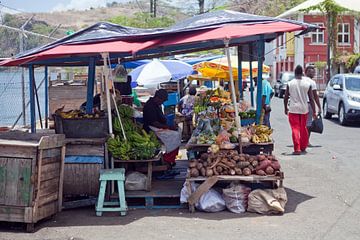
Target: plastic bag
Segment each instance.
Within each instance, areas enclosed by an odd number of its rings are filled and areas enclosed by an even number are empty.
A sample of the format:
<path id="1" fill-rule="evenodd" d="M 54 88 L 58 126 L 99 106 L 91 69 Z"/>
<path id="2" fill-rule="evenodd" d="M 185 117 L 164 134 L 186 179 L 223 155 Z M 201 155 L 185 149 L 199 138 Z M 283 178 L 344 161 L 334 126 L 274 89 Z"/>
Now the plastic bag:
<path id="1" fill-rule="evenodd" d="M 222 211 L 226 208 L 224 199 L 222 197 L 220 193 L 213 189 L 210 189 L 209 191 L 205 193 L 200 197 L 199 201 L 195 206 L 197 210 L 208 212 L 217 212 Z M 184 183 L 180 196 L 180 202 L 183 203 L 187 203 L 190 195 L 186 186 L 186 183 Z M 200 185 L 192 183 L 191 185 L 192 191 L 193 192 L 195 192 L 197 188 Z"/>
<path id="2" fill-rule="evenodd" d="M 126 176 L 125 185 L 125 189 L 128 190 L 132 191 L 139 190 L 146 190 L 147 184 L 147 177 L 143 174 L 139 172 L 131 172 Z"/>
<path id="3" fill-rule="evenodd" d="M 209 191 L 205 193 L 201 196 L 199 201 L 195 206 L 197 209 L 202 211 L 209 212 L 216 212 L 223 211 L 226 207 L 225 202 L 220 193 L 213 189 L 210 189 Z"/>
<path id="4" fill-rule="evenodd" d="M 311 132 L 319 133 L 322 134 L 323 130 L 323 125 L 322 118 L 320 114 L 318 114 L 316 118 L 313 120 L 311 125 L 309 129 L 310 129 Z"/>
<path id="5" fill-rule="evenodd" d="M 234 213 L 245 213 L 248 205 L 248 196 L 251 191 L 251 188 L 249 188 L 243 185 L 239 184 L 231 184 L 229 188 L 223 189 L 223 196 L 226 206 L 228 210 Z"/>
<path id="6" fill-rule="evenodd" d="M 248 197 L 248 206 L 247 210 L 250 212 L 254 212 L 262 214 L 279 214 L 284 213 L 285 209 L 285 206 L 287 202 L 287 195 L 284 188 L 280 188 L 276 189 L 258 189 L 251 192 Z"/>

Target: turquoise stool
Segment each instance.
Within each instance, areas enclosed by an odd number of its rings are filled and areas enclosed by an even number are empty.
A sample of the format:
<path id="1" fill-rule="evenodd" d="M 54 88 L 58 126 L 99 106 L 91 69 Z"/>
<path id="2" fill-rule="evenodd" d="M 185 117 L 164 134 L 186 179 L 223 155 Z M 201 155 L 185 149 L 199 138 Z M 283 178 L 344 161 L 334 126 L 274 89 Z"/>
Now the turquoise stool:
<path id="1" fill-rule="evenodd" d="M 100 185 L 99 194 L 96 206 L 96 215 L 98 216 L 102 216 L 102 212 L 120 212 L 121 216 L 125 216 L 127 212 L 127 207 L 125 199 L 124 180 L 125 182 L 125 169 L 123 168 L 120 168 L 116 169 L 104 169 L 100 170 Z M 119 198 L 119 202 L 104 202 L 106 187 L 107 181 L 117 181 Z M 120 206 L 118 207 L 103 207 L 105 206 Z"/>

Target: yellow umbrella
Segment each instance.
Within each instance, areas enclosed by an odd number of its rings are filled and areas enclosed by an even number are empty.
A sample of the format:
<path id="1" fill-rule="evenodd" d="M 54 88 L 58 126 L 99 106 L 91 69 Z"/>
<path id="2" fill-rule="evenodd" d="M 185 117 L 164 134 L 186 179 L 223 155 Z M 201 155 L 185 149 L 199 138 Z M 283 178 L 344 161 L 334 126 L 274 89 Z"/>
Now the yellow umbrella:
<path id="1" fill-rule="evenodd" d="M 225 80 L 229 80 L 229 69 L 226 56 L 222 58 L 216 59 L 211 61 L 207 61 L 199 63 L 194 65 L 193 68 L 199 72 L 205 77 L 216 78 L 224 79 Z M 232 56 L 231 59 L 232 70 L 234 79 L 237 80 L 238 78 L 238 68 L 237 70 L 238 62 L 236 56 Z M 242 62 L 242 74 L 243 78 L 250 75 L 250 66 L 249 62 Z M 258 68 L 258 62 L 253 60 L 252 64 L 252 68 L 253 76 L 257 76 Z M 270 73 L 270 67 L 266 65 L 263 65 L 263 73 Z"/>

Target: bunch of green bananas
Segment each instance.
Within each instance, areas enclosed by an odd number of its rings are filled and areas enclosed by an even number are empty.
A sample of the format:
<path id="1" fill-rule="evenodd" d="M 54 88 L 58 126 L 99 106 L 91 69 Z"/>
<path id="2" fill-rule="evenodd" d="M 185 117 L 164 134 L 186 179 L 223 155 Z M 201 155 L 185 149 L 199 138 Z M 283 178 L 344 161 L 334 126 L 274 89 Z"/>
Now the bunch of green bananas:
<path id="1" fill-rule="evenodd" d="M 122 140 L 119 136 L 115 136 L 115 138 L 109 138 L 107 142 L 108 146 L 108 149 L 116 159 L 117 158 L 124 160 L 129 160 L 130 158 L 129 153 L 131 150 L 131 146 L 129 142 L 125 141 Z"/>
<path id="2" fill-rule="evenodd" d="M 134 151 L 132 151 L 131 156 L 135 159 L 149 159 L 154 156 L 156 150 L 158 146 L 158 140 L 154 141 L 154 138 L 152 137 L 143 130 L 142 129 L 142 134 L 141 134 L 137 132 L 132 132 L 128 137 L 129 142 L 131 142 L 131 146 Z"/>
<path id="3" fill-rule="evenodd" d="M 129 119 L 133 117 L 134 112 L 133 108 L 127 105 L 126 105 L 123 104 L 118 106 L 119 113 L 121 118 L 125 118 Z"/>

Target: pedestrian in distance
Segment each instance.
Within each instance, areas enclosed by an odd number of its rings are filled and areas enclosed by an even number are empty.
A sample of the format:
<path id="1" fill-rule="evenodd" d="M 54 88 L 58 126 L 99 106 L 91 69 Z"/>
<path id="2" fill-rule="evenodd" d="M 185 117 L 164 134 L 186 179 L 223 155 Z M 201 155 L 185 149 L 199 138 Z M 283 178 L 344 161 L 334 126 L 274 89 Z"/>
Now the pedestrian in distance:
<path id="1" fill-rule="evenodd" d="M 308 131 L 306 127 L 307 118 L 309 110 L 308 103 L 309 99 L 312 109 L 312 117 L 315 118 L 316 116 L 315 107 L 311 85 L 307 78 L 303 76 L 303 70 L 302 66 L 298 65 L 295 69 L 295 78 L 288 83 L 285 94 L 284 100 L 284 104 L 285 114 L 288 115 L 289 121 L 292 131 L 292 138 L 294 146 L 294 155 L 299 155 L 302 153 L 306 153 L 306 149 L 308 146 Z"/>
<path id="2" fill-rule="evenodd" d="M 317 90 L 316 82 L 312 79 L 315 77 L 315 67 L 311 65 L 310 65 L 305 68 L 305 74 L 308 79 L 307 79 L 310 83 L 312 90 L 313 95 L 315 103 L 318 109 L 317 113 L 320 114 L 321 114 L 321 106 Z M 310 101 L 308 101 L 309 111 L 307 121 L 308 137 L 309 135 L 309 142 L 308 146 L 311 147 L 313 146 L 310 143 L 310 137 L 311 133 L 310 129 L 312 124 L 313 119 L 312 114 L 313 110 L 311 106 Z"/>
<path id="3" fill-rule="evenodd" d="M 271 107 L 270 104 L 271 100 L 274 94 L 274 91 L 269 81 L 265 79 L 263 79 L 262 82 L 262 100 L 261 105 L 262 113 L 263 117 L 262 124 L 267 126 L 271 129 L 270 118 Z M 257 77 L 254 78 L 255 86 L 257 86 Z"/>
<path id="4" fill-rule="evenodd" d="M 358 65 L 356 66 L 354 70 L 354 74 L 360 74 L 360 58 L 358 61 Z"/>

